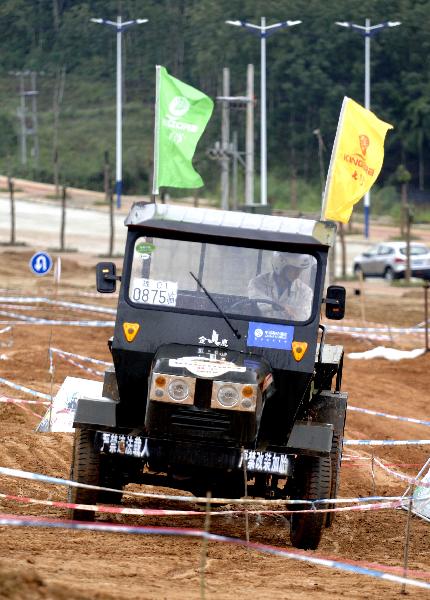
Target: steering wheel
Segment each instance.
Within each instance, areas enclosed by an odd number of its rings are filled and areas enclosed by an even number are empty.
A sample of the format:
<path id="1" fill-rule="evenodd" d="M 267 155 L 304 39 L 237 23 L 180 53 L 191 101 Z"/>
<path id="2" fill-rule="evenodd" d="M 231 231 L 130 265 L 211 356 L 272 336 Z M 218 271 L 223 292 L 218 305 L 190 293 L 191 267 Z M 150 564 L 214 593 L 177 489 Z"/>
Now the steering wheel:
<path id="1" fill-rule="evenodd" d="M 270 304 L 277 310 L 285 312 L 285 308 L 278 303 L 274 301 L 267 299 L 253 299 L 245 298 L 247 299 L 240 300 L 234 303 L 230 308 L 231 311 L 237 308 L 242 305 L 249 305 L 254 307 L 258 309 L 258 303 Z"/>

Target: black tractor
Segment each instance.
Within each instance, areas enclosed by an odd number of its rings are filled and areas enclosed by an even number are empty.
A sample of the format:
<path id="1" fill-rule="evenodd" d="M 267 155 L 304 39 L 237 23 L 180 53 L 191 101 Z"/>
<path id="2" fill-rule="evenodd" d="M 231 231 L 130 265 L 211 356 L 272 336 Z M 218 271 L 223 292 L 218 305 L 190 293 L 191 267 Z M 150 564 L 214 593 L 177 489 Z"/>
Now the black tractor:
<path id="1" fill-rule="evenodd" d="M 337 498 L 347 397 L 341 390 L 343 347 L 325 344 L 325 327 L 320 322 L 322 303 L 327 318 L 343 319 L 345 308 L 345 288 L 329 285 L 324 296 L 328 251 L 334 242 L 336 229 L 332 222 L 164 205 L 136 203 L 126 219 L 128 231 L 122 275 L 118 277 L 114 263 L 105 262 L 97 265 L 97 290 L 103 293 L 115 292 L 117 280 L 121 281 L 114 336 L 109 341 L 114 366 L 105 372 L 102 398 L 79 398 L 75 418 L 75 436 L 71 478 L 78 482 L 116 489 L 112 491 L 71 488 L 70 499 L 73 503 L 121 503 L 122 490 L 129 482 L 163 485 L 204 495 L 239 498 L 245 495 L 256 498 L 313 500 Z M 294 547 L 315 550 L 325 527 L 332 523 L 332 513 L 300 511 L 310 508 L 308 503 L 292 505 L 289 536 Z M 72 519 L 94 520 L 94 512 L 74 509 Z"/>

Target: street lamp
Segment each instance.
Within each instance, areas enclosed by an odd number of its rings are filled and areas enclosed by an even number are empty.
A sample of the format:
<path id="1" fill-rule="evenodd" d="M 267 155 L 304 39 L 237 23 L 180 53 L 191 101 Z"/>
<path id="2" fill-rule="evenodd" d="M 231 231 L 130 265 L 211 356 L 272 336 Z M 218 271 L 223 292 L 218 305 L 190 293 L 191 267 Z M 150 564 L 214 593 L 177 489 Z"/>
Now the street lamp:
<path id="1" fill-rule="evenodd" d="M 148 22 L 148 19 L 137 19 L 123 22 L 121 16 L 117 16 L 116 22 L 100 18 L 92 18 L 89 20 L 95 23 L 107 25 L 115 28 L 117 35 L 117 54 L 116 77 L 116 183 L 115 190 L 117 197 L 117 208 L 121 208 L 122 180 L 122 31 L 127 29 L 134 25 L 142 24 Z"/>
<path id="2" fill-rule="evenodd" d="M 280 29 L 300 24 L 301 20 L 280 22 L 266 27 L 266 21 L 265 17 L 261 17 L 261 24 L 257 25 L 239 20 L 232 21 L 227 19 L 226 23 L 230 25 L 247 28 L 250 32 L 260 36 L 261 44 L 261 112 L 260 125 L 261 129 L 260 138 L 260 168 L 261 190 L 261 205 L 267 205 L 267 126 L 266 121 L 267 117 L 266 106 L 266 38 Z"/>
<path id="3" fill-rule="evenodd" d="M 401 25 L 401 21 L 387 21 L 371 26 L 370 23 L 370 19 L 366 18 L 364 26 L 349 22 L 336 22 L 337 25 L 355 30 L 356 31 L 365 37 L 365 108 L 370 110 L 370 39 L 380 31 L 386 28 L 391 28 Z M 365 238 L 369 237 L 370 200 L 370 194 L 368 191 L 364 197 L 364 216 Z"/>

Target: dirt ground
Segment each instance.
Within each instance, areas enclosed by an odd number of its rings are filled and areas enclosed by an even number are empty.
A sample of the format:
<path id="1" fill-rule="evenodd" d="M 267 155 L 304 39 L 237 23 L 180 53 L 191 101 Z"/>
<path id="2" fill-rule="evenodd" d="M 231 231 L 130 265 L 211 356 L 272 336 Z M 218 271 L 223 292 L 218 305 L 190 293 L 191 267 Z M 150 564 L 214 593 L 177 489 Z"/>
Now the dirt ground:
<path id="1" fill-rule="evenodd" d="M 209 542 L 203 594 L 200 571 L 203 543 L 199 539 L 154 535 L 133 535 L 28 527 L 0 526 L 0 598 L 19 600 L 76 600 L 81 599 L 174 600 L 207 598 L 220 600 L 265 599 L 331 600 L 340 597 L 351 599 L 398 598 L 401 585 L 262 553 L 235 545 Z M 49 373 L 48 346 L 109 361 L 107 342 L 112 329 L 18 324 L 13 326 L 13 338 L 0 334 L 0 377 L 46 393 L 55 392 L 66 376 L 93 378 L 58 357 L 53 378 Z M 429 419 L 428 397 L 430 386 L 429 354 L 415 359 L 390 362 L 381 358 L 363 362 L 345 358 L 343 385 L 352 405 L 419 419 Z M 340 513 L 326 533 L 318 550 L 303 554 L 381 569 L 402 576 L 406 518 L 405 510 L 387 510 Z M 17 405 L 2 403 L 0 407 L 1 466 L 68 478 L 72 440 L 70 434 L 34 433 L 39 418 Z M 1 249 L 1 296 L 40 296 L 114 308 L 116 298 L 93 295 L 95 258 L 78 255 L 62 258 L 62 281 L 56 290 L 51 276 L 33 279 L 28 270 L 29 249 Z M 384 283 L 347 283 L 348 310 L 344 324 L 375 324 L 412 326 L 423 321 L 423 292 L 420 287 L 407 289 L 389 287 Z M 372 480 L 370 447 L 345 447 L 339 496 L 402 495 L 407 485 L 376 468 Z M 428 427 L 351 412 L 347 414 L 346 439 L 430 439 Z M 430 582 L 429 523 L 413 516 L 409 549 L 409 576 Z M 281 516 L 250 517 L 250 540 L 291 550 L 287 520 Z M 403 473 L 415 475 L 429 456 L 430 446 L 376 447 L 373 453 Z M 26 308 L 0 300 L 0 319 L 8 320 L 7 312 L 57 319 L 110 319 L 95 313 L 33 303 Z M 1 493 L 66 502 L 66 487 L 1 476 Z M 204 517 L 100 515 L 99 522 L 204 529 Z M 329 342 L 343 344 L 347 353 L 383 345 L 408 349 L 424 346 L 424 339 L 404 334 L 382 342 L 329 333 Z M 65 509 L 2 500 L 1 513 L 66 519 Z M 245 521 L 242 516 L 212 518 L 210 532 L 245 538 Z M 137 499 L 129 496 L 124 499 L 123 506 L 184 509 L 180 502 Z M 0 397 L 31 398 L 0 383 Z M 428 591 L 407 586 L 409 598 L 430 597 Z M 41 415 L 42 406 L 27 405 Z M 147 487 L 146 491 L 166 491 Z M 4 343 L 13 339 L 13 346 Z"/>

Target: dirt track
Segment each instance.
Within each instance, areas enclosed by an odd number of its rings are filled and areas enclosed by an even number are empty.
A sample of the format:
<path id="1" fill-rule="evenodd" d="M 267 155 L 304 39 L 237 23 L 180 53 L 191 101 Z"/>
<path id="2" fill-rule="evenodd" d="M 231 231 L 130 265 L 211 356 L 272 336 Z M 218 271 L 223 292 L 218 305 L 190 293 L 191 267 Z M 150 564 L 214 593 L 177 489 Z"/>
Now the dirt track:
<path id="1" fill-rule="evenodd" d="M 33 600 L 42 599 L 168 599 L 201 599 L 200 568 L 202 541 L 185 538 L 1 526 L 0 531 L 0 598 Z M 287 598 L 308 599 L 399 597 L 400 585 L 269 555 L 232 545 L 209 543 L 205 587 L 205 598 L 226 600 Z M 393 363 L 380 359 L 369 361 L 345 361 L 343 389 L 349 392 L 351 405 L 428 420 L 428 391 L 430 387 L 429 355 L 411 361 L 405 360 Z M 327 530 L 318 551 L 306 554 L 380 568 L 402 576 L 406 512 L 399 510 L 349 512 L 338 515 L 332 529 Z M 109 361 L 107 340 L 111 333 L 110 329 L 16 325 L 13 332 L 13 347 L 0 347 L 0 376 L 48 394 L 51 389 L 47 349 L 49 344 L 69 351 Z M 35 434 L 38 418 L 14 404 L 0 404 L 0 439 L 2 454 L 0 465 L 61 477 L 68 477 L 71 445 L 69 434 Z M 114 306 L 113 298 L 82 296 L 94 289 L 94 260 L 78 256 L 63 258 L 63 281 L 57 293 L 48 277 L 30 281 L 26 272 L 30 250 L 16 252 L 4 250 L 2 254 L 2 294 L 51 296 L 83 303 Z M 399 290 L 381 285 L 366 285 L 364 296 L 354 296 L 352 283 L 349 287 L 347 321 L 361 326 L 363 315 L 367 322 L 412 326 L 423 320 L 421 289 Z M 405 490 L 405 484 L 376 468 L 374 486 L 371 474 L 370 450 L 348 447 L 342 469 L 340 496 L 401 495 Z M 426 439 L 430 437 L 428 427 L 349 412 L 345 437 L 352 439 Z M 410 576 L 430 581 L 429 523 L 413 517 L 409 556 Z M 250 517 L 251 541 L 269 544 L 290 550 L 287 521 L 282 517 Z M 384 459 L 401 472 L 414 475 L 429 456 L 429 447 L 375 448 L 375 455 Z M 60 501 L 66 501 L 66 488 L 2 476 L 0 489 L 3 493 Z M 204 517 L 139 517 L 102 515 L 98 521 L 144 525 L 204 528 Z M 367 349 L 380 344 L 406 348 L 422 346 L 423 340 L 405 336 L 391 342 L 378 342 L 331 335 L 331 342 L 344 344 L 347 352 Z M 2 513 L 65 519 L 64 509 L 23 504 L 3 500 Z M 25 311 L 14 306 L 12 311 L 52 318 L 99 319 L 91 312 L 77 312 L 40 305 Z M 245 522 L 243 517 L 213 517 L 210 532 L 245 538 Z M 54 392 L 66 375 L 92 378 L 70 364 L 57 358 L 53 386 Z M 130 497 L 124 500 L 124 506 L 184 509 L 180 503 L 136 500 Z M 25 398 L 30 397 L 0 384 L 0 395 Z M 430 597 L 429 591 L 408 587 L 410 598 Z M 0 311 L 12 310 L 1 303 Z M 0 343 L 8 338 L 0 336 Z"/>

